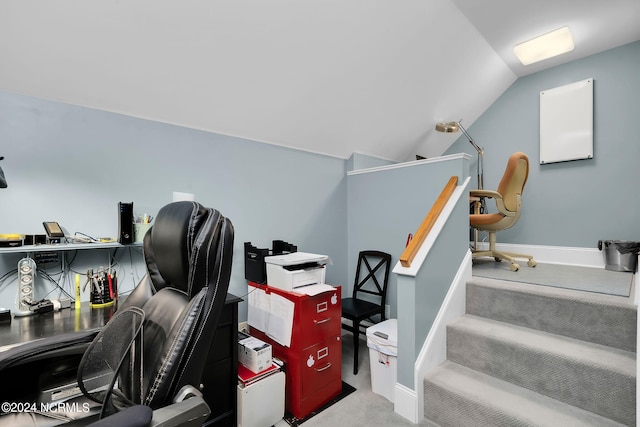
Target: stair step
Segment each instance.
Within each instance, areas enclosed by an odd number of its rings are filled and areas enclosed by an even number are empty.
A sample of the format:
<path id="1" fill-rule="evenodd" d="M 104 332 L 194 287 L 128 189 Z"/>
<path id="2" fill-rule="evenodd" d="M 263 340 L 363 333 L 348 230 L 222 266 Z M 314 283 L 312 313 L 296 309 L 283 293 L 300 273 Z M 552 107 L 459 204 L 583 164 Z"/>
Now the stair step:
<path id="1" fill-rule="evenodd" d="M 443 427 L 453 426 L 458 427 L 489 425 L 496 426 L 594 426 L 603 427 L 624 425 L 598 415 L 555 400 L 532 391 L 489 376 L 449 361 L 445 362 L 429 374 L 424 380 L 425 415 L 429 420 Z"/>
<path id="2" fill-rule="evenodd" d="M 478 277 L 474 276 L 467 284 L 467 313 L 496 320 L 628 351 L 636 352 L 637 307 L 628 298 L 536 285 Z"/>
<path id="3" fill-rule="evenodd" d="M 624 423 L 635 421 L 636 373 L 636 354 L 622 350 L 560 336 L 544 332 L 471 315 L 465 315 L 447 325 L 447 359 L 451 361 L 555 399 Z"/>

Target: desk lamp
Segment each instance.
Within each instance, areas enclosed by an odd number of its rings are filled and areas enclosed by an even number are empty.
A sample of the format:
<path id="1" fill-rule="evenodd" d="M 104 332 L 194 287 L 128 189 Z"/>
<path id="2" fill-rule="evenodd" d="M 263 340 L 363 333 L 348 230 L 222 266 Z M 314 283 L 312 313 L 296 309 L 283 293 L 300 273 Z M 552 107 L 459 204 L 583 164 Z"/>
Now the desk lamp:
<path id="1" fill-rule="evenodd" d="M 478 153 L 477 172 L 477 185 L 478 189 L 483 190 L 483 166 L 484 150 L 476 144 L 466 130 L 461 124 L 462 119 L 459 121 L 445 122 L 437 123 L 435 127 L 436 131 L 448 133 L 452 133 L 461 130 Z"/>
<path id="2" fill-rule="evenodd" d="M 7 188 L 7 183 L 2 168 L 0 168 L 0 188 Z M 0 161 L 4 159 L 4 157 L 2 156 L 0 156 Z"/>

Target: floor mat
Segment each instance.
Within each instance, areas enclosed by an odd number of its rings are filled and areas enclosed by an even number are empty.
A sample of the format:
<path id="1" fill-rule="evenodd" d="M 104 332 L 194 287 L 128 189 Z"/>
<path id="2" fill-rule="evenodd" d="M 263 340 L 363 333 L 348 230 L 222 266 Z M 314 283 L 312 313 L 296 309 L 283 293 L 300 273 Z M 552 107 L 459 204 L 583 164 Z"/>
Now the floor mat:
<path id="1" fill-rule="evenodd" d="M 352 386 L 343 381 L 342 384 L 342 392 L 337 396 L 333 399 L 304 418 L 303 419 L 299 419 L 288 413 L 285 413 L 284 419 L 290 426 L 294 427 L 298 426 L 306 421 L 324 410 L 342 399 L 357 390 Z"/>
<path id="2" fill-rule="evenodd" d="M 514 272 L 509 269 L 509 263 L 505 261 L 499 262 L 487 258 L 473 260 L 472 275 L 481 277 L 528 283 L 598 293 L 629 297 L 633 277 L 633 273 L 612 271 L 604 269 L 554 264 L 538 264 L 535 268 L 527 267 L 525 262 L 518 271 Z"/>

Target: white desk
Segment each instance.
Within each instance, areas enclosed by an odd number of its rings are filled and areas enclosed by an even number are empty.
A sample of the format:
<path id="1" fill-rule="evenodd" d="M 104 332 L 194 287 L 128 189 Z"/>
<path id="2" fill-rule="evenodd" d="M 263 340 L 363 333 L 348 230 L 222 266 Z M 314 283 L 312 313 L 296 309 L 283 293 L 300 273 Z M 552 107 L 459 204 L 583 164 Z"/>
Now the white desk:
<path id="1" fill-rule="evenodd" d="M 141 246 L 141 243 L 134 243 L 127 246 L 117 242 L 96 242 L 94 243 L 68 243 L 50 244 L 30 245 L 26 245 L 11 247 L 4 247 L 0 248 L 0 255 L 11 253 L 31 253 L 36 252 L 59 251 L 81 250 L 96 249 L 122 248 L 130 246 Z"/>

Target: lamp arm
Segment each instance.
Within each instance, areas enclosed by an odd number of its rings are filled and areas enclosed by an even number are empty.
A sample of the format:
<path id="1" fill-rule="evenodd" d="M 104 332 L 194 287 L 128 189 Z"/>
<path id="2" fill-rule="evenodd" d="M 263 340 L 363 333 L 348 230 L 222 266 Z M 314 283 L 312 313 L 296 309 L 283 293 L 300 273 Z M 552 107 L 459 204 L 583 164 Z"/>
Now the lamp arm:
<path id="1" fill-rule="evenodd" d="M 479 155 L 483 156 L 484 154 L 484 150 L 476 144 L 465 128 L 462 126 L 461 122 L 458 122 L 458 125 L 463 133 L 467 138 L 474 148 L 475 148 Z"/>
<path id="2" fill-rule="evenodd" d="M 483 180 L 483 167 L 484 149 L 480 147 L 474 142 L 472 138 L 462 125 L 460 120 L 457 124 L 463 133 L 467 138 L 472 145 L 476 150 L 478 154 L 477 175 L 478 189 L 484 189 Z M 483 201 L 484 204 L 484 198 Z"/>

